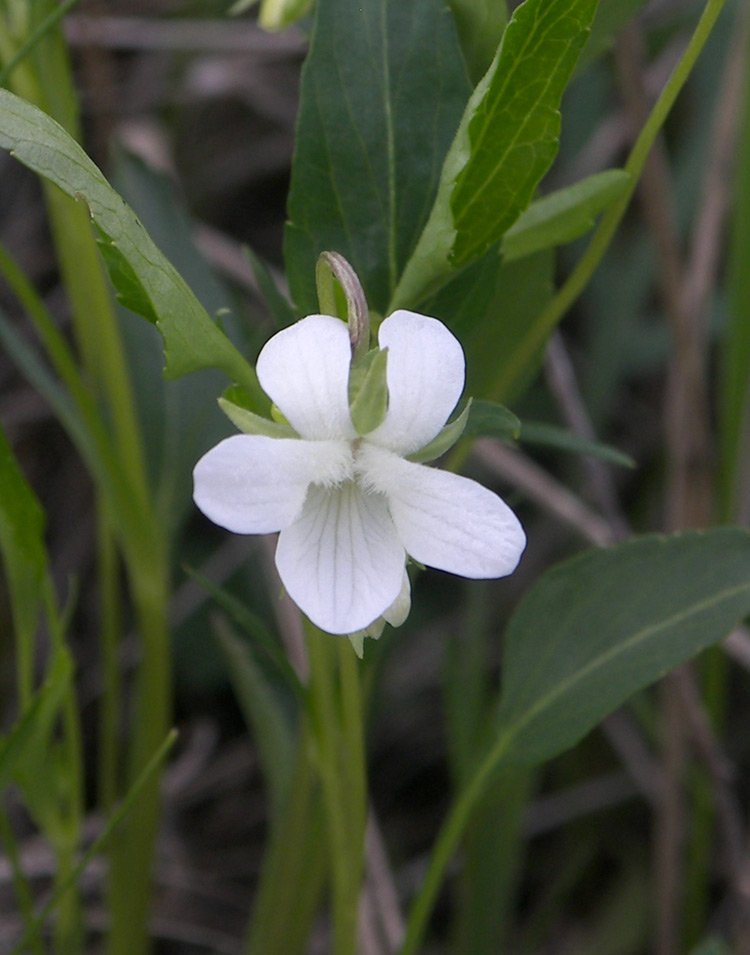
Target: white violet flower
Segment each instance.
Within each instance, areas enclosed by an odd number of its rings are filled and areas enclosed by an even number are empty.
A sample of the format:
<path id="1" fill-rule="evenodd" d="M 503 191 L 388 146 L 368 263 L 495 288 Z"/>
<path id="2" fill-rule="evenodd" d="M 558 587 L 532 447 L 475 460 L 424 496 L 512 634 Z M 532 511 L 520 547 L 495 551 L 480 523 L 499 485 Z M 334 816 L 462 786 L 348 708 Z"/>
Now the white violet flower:
<path id="1" fill-rule="evenodd" d="M 280 531 L 275 557 L 277 569 L 289 595 L 317 627 L 334 634 L 350 634 L 366 628 L 381 617 L 398 626 L 409 611 L 409 584 L 405 569 L 407 555 L 425 565 L 470 578 L 505 577 L 515 569 L 525 546 L 525 534 L 516 516 L 501 498 L 472 480 L 408 460 L 437 437 L 458 402 L 464 386 L 465 364 L 461 344 L 439 320 L 400 309 L 381 322 L 378 338 L 380 349 L 387 349 L 387 410 L 381 424 L 361 437 L 353 425 L 349 399 L 351 351 L 348 327 L 340 318 L 314 314 L 275 334 L 261 350 L 256 371 L 262 388 L 293 427 L 290 438 L 242 433 L 221 441 L 198 461 L 194 471 L 194 500 L 213 522 L 238 534 L 260 534 Z"/>

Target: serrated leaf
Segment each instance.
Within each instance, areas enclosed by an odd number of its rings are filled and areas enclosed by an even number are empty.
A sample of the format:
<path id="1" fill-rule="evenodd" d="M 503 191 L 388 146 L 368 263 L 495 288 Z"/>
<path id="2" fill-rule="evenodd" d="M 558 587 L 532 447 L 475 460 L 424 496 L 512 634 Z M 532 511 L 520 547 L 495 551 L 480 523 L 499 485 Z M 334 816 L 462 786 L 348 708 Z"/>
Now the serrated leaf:
<path id="1" fill-rule="evenodd" d="M 455 419 L 447 423 L 430 443 L 418 451 L 408 456 L 408 460 L 418 463 L 428 462 L 437 459 L 447 452 L 463 435 L 470 419 L 471 410 L 473 406 L 472 399 L 469 399 L 467 404 Z"/>
<path id="2" fill-rule="evenodd" d="M 624 467 L 633 468 L 637 465 L 632 458 L 624 453 L 608 445 L 584 439 L 566 429 L 551 424 L 524 421 L 517 436 L 522 443 L 542 446 L 577 454 L 596 458 Z"/>
<path id="3" fill-rule="evenodd" d="M 401 279 L 389 309 L 412 307 L 445 282 L 452 270 L 481 258 L 498 241 L 528 205 L 557 152 L 560 126 L 559 103 L 584 43 L 599 0 L 527 0 L 515 9 L 493 64 L 472 95 L 442 169 L 438 193 L 427 224 Z"/>
<path id="4" fill-rule="evenodd" d="M 158 317 L 146 292 L 128 261 L 122 254 L 114 242 L 107 237 L 101 230 L 97 228 L 97 245 L 104 261 L 115 291 L 115 297 L 120 304 L 137 314 L 146 318 L 154 324 L 158 324 Z"/>
<path id="5" fill-rule="evenodd" d="M 552 568 L 527 592 L 513 616 L 506 633 L 502 696 L 498 717 L 499 736 L 495 751 L 506 761 L 528 764 L 539 763 L 571 747 L 631 695 L 725 637 L 740 618 L 750 613 L 750 532 L 732 527 L 701 532 L 688 532 L 670 537 L 651 536 L 606 549 L 594 549 Z"/>
<path id="6" fill-rule="evenodd" d="M 582 236 L 593 227 L 596 217 L 627 189 L 630 177 L 624 170 L 614 169 L 592 175 L 570 187 L 558 190 L 532 203 L 519 217 L 503 236 L 501 248 L 504 261 L 511 261 L 544 249 L 564 244 Z"/>
<path id="7" fill-rule="evenodd" d="M 288 209 L 290 222 L 285 232 L 285 257 L 292 298 L 302 314 L 316 312 L 315 265 L 321 251 L 337 251 L 347 259 L 362 281 L 370 306 L 383 314 L 399 275 L 425 223 L 437 188 L 440 166 L 456 130 L 470 91 L 454 23 L 440 0 L 360 0 L 318 0 L 309 54 L 302 75 L 300 109 Z"/>
<path id="8" fill-rule="evenodd" d="M 112 281 L 121 284 L 119 291 L 129 302 L 137 305 L 150 321 L 155 315 L 165 343 L 166 375 L 173 378 L 206 367 L 218 368 L 256 395 L 262 408 L 265 401 L 254 371 L 224 334 L 216 327 L 182 278 L 154 244 L 133 212 L 109 184 L 101 172 L 63 128 L 43 112 L 6 90 L 0 90 L 0 147 L 7 149 L 24 165 L 55 184 L 65 193 L 86 203 L 103 241 L 111 245 L 107 264 L 113 266 Z"/>

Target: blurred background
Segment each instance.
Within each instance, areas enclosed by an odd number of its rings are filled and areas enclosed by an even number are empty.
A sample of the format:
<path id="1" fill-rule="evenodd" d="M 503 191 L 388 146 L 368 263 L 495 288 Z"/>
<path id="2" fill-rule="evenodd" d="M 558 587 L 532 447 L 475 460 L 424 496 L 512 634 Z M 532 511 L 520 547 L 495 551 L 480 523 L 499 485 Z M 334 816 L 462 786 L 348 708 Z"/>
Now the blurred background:
<path id="1" fill-rule="evenodd" d="M 721 364 L 728 305 L 748 268 L 734 211 L 738 187 L 750 177 L 747 48 L 738 3 L 729 3 L 670 119 L 642 189 L 596 277 L 555 338 L 540 376 L 514 409 L 520 418 L 578 427 L 633 459 L 634 467 L 547 449 L 514 451 L 482 442 L 468 462 L 468 471 L 502 492 L 524 521 L 530 543 L 519 572 L 507 581 L 469 583 L 432 571 L 420 575 L 408 625 L 366 646 L 372 704 L 367 725 L 375 828 L 370 853 L 383 852 L 382 885 L 398 925 L 399 904 L 413 895 L 460 770 L 456 767 L 500 683 L 503 627 L 518 597 L 546 566 L 593 543 L 607 543 L 629 532 L 667 529 L 672 521 L 664 451 L 670 426 L 667 396 L 674 321 L 669 314 L 687 282 L 698 283 L 700 346 L 708 439 L 700 446 L 691 488 L 716 475 L 717 439 L 712 422 L 722 398 L 711 374 Z M 233 19 L 221 0 L 83 0 L 64 23 L 80 98 L 86 149 L 138 214 L 156 242 L 251 359 L 274 328 L 244 246 L 264 261 L 283 289 L 282 242 L 300 76 L 310 24 L 304 19 L 281 34 L 261 31 L 254 8 Z M 161 515 L 174 527 L 172 618 L 178 748 L 166 774 L 164 811 L 157 848 L 154 929 L 160 955 L 241 952 L 266 834 L 266 797 L 240 679 L 218 631 L 222 614 L 195 572 L 244 602 L 271 632 L 295 627 L 272 569 L 273 541 L 232 537 L 210 524 L 191 506 L 191 468 L 201 453 L 233 429 L 216 406 L 222 376 L 202 372 L 165 384 L 160 336 L 145 322 L 122 310 L 121 322 Z M 615 715 L 577 748 L 506 791 L 485 808 L 498 844 L 484 859 L 489 908 L 503 928 L 504 951 L 542 955 L 641 955 L 654 950 L 653 923 L 660 890 L 654 880 L 655 800 L 662 773 L 652 691 Z M 613 23 L 589 48 L 563 103 L 562 147 L 544 190 L 623 163 L 639 126 L 686 43 L 702 5 L 689 0 L 612 3 Z M 87 472 L 44 399 L 25 381 L 7 354 L 0 354 L 0 420 L 47 514 L 47 537 L 58 594 L 76 596 L 70 639 L 77 658 L 85 744 L 95 767 L 100 678 L 93 494 Z M 13 252 L 67 335 L 69 320 L 36 177 L 2 151 L 0 158 L 0 241 Z M 714 714 L 722 771 L 733 779 L 733 798 L 748 803 L 750 642 L 739 632 L 726 652 L 735 660 Z M 686 900 L 686 950 L 729 916 L 724 860 L 709 810 L 707 829 L 688 838 L 684 864 L 705 873 Z M 52 856 L 11 794 L 8 807 L 18 831 L 23 862 L 40 892 L 50 879 Z M 436 913 L 431 951 L 492 952 L 488 942 L 461 948 L 451 919 L 460 885 L 451 882 Z M 697 749 L 690 762 L 694 798 L 712 807 L 721 795 L 722 776 Z M 10 866 L 0 857 L 0 948 L 18 929 Z M 93 863 L 84 879 L 87 920 L 93 931 L 103 923 L 101 864 Z M 9 640 L 0 642 L 0 722 L 7 726 L 14 714 Z M 502 845 L 503 820 L 514 812 L 522 819 L 523 840 L 511 851 Z M 0 306 L 30 336 L 17 301 L 0 282 Z M 566 276 L 584 246 L 574 243 L 559 254 L 558 277 Z M 325 953 L 327 933 L 321 920 L 308 951 Z M 0 633 L 11 632 L 7 599 L 0 590 Z M 134 662 L 135 640 L 123 643 L 123 672 Z M 747 517 L 747 490 L 737 506 Z M 727 519 L 715 509 L 704 520 Z"/>

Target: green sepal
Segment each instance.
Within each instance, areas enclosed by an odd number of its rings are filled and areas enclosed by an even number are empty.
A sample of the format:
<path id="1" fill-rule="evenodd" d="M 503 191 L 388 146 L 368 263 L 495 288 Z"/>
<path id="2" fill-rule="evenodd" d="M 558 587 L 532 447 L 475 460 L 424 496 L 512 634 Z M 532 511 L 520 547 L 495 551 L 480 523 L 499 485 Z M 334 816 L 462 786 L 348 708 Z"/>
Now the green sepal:
<path id="1" fill-rule="evenodd" d="M 461 437 L 469 420 L 470 410 L 472 406 L 472 399 L 470 398 L 464 408 L 456 418 L 448 422 L 434 439 L 421 449 L 406 458 L 410 461 L 416 463 L 423 463 L 437 459 L 447 452 Z"/>
<path id="2" fill-rule="evenodd" d="M 298 434 L 288 425 L 281 424 L 258 415 L 248 409 L 236 404 L 224 397 L 219 397 L 218 402 L 221 409 L 238 429 L 246 434 L 257 435 L 262 435 L 274 438 L 299 438 Z"/>
<path id="3" fill-rule="evenodd" d="M 347 635 L 357 657 L 361 660 L 364 655 L 364 642 L 365 638 L 370 638 L 376 640 L 380 638 L 384 630 L 386 622 L 382 616 L 373 621 L 368 627 Z"/>
<path id="4" fill-rule="evenodd" d="M 349 384 L 350 413 L 354 427 L 359 435 L 366 435 L 379 426 L 384 420 L 388 404 L 388 393 L 386 375 L 388 349 L 374 349 L 366 354 L 360 363 L 352 367 Z"/>
<path id="5" fill-rule="evenodd" d="M 274 422 L 286 428 L 292 428 L 288 420 L 279 407 L 274 403 L 271 404 L 271 417 Z"/>
<path id="6" fill-rule="evenodd" d="M 493 437 L 505 441 L 518 439 L 522 429 L 520 420 L 504 406 L 494 402 L 484 401 L 477 401 L 473 403 L 466 433 L 467 437 L 480 437 L 484 436 Z"/>

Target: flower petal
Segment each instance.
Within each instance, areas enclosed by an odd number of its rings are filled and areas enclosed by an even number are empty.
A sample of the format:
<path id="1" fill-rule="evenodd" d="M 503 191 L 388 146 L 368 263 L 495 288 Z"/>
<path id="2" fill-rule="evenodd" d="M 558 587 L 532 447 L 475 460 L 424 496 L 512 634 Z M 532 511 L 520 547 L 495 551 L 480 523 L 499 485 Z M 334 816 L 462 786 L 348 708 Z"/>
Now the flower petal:
<path id="1" fill-rule="evenodd" d="M 405 568 L 403 574 L 401 591 L 392 605 L 382 614 L 385 621 L 395 628 L 400 627 L 407 619 L 411 609 L 411 590 L 409 577 Z"/>
<path id="2" fill-rule="evenodd" d="M 392 605 L 401 591 L 405 554 L 389 516 L 386 501 L 382 495 L 363 492 L 353 481 L 336 488 L 311 487 L 299 520 L 281 532 L 276 553 L 276 566 L 290 596 L 315 625 L 330 633 L 347 634 L 365 628 Z"/>
<path id="3" fill-rule="evenodd" d="M 491 578 L 509 575 L 516 567 L 526 544 L 525 534 L 516 516 L 500 497 L 470 479 L 405 460 L 380 448 L 366 447 L 361 451 L 358 463 L 363 472 L 363 482 L 387 495 L 391 515 L 399 536 L 408 554 L 421 563 L 469 578 Z"/>
<path id="4" fill-rule="evenodd" d="M 367 436 L 368 440 L 404 455 L 417 451 L 435 438 L 447 420 L 461 396 L 465 379 L 465 360 L 461 344 L 441 321 L 412 312 L 400 310 L 395 312 L 382 323 L 379 330 L 379 346 L 388 349 L 387 380 L 389 393 L 388 411 L 382 424 Z"/>
<path id="5" fill-rule="evenodd" d="M 343 321 L 327 315 L 311 315 L 277 333 L 266 344 L 259 355 L 256 368 L 261 387 L 283 413 L 294 428 L 304 439 L 356 438 L 349 414 L 348 385 L 351 351 L 348 329 Z"/>
<path id="6" fill-rule="evenodd" d="M 352 466 L 352 455 L 349 445 L 342 441 L 325 441 L 311 442 L 294 439 L 278 439 L 257 435 L 236 435 L 222 441 L 203 456 L 194 467 L 194 500 L 201 511 L 215 523 L 236 533 L 247 534 L 275 532 L 291 524 L 301 511 L 311 482 L 334 483 L 349 476 Z"/>

